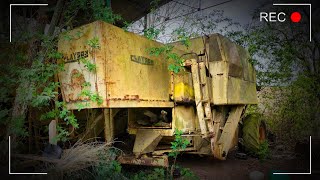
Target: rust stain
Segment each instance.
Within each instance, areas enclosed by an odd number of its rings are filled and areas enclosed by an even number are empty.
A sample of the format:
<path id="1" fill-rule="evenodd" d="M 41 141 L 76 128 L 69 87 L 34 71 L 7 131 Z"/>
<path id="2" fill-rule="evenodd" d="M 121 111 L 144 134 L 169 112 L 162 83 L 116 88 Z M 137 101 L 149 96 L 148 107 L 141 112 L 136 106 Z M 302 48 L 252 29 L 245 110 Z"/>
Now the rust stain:
<path id="1" fill-rule="evenodd" d="M 130 95 L 125 95 L 124 98 L 124 100 L 129 100 Z"/>
<path id="2" fill-rule="evenodd" d="M 69 85 L 71 88 L 73 93 L 70 93 L 68 96 L 70 100 L 79 100 L 77 99 L 83 100 L 86 98 L 82 97 L 78 97 L 78 94 L 80 94 L 82 90 L 82 85 L 86 82 L 83 74 L 78 71 L 80 70 L 74 69 L 71 71 L 71 75 L 70 80 L 71 78 L 71 84 Z"/>
<path id="3" fill-rule="evenodd" d="M 131 95 L 131 100 L 139 100 L 139 95 Z"/>
<path id="4" fill-rule="evenodd" d="M 166 156 L 148 157 L 143 157 L 137 158 L 134 156 L 119 156 L 118 159 L 119 162 L 123 164 L 131 164 L 138 165 L 153 166 L 157 166 L 168 167 L 169 165 L 168 157 Z"/>
<path id="5" fill-rule="evenodd" d="M 85 82 L 85 79 L 82 73 L 80 73 L 77 69 L 73 69 L 71 73 L 71 86 L 74 88 L 78 88 L 80 87 L 81 89 L 81 85 Z"/>
<path id="6" fill-rule="evenodd" d="M 125 95 L 124 98 L 109 98 L 105 100 L 110 101 L 139 101 L 137 102 L 141 101 L 145 101 L 156 102 L 171 102 L 168 100 L 164 100 L 148 99 L 139 99 L 139 96 L 138 95 L 134 95 L 128 96 L 130 95 Z M 132 98 L 129 98 L 130 97 Z"/>
<path id="7" fill-rule="evenodd" d="M 111 84 L 116 84 L 116 82 L 108 81 L 105 83 L 110 85 Z"/>
<path id="8" fill-rule="evenodd" d="M 107 107 L 111 106 L 110 105 L 110 101 L 111 100 L 107 99 L 106 100 Z"/>

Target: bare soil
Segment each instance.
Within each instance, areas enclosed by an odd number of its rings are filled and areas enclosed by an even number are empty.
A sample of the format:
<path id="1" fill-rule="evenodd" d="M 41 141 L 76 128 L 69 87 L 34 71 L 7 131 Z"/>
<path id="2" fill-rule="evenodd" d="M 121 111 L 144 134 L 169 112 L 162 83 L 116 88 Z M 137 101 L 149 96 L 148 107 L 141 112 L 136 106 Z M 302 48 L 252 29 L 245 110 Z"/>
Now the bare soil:
<path id="1" fill-rule="evenodd" d="M 227 160 L 223 161 L 215 159 L 211 157 L 201 157 L 198 155 L 190 155 L 186 154 L 181 156 L 178 160 L 178 162 L 182 167 L 189 168 L 201 179 L 218 179 L 229 180 L 227 179 L 245 180 L 249 179 L 249 173 L 255 171 L 259 171 L 263 173 L 266 180 L 267 179 L 320 179 L 320 174 L 318 170 L 313 170 L 312 175 L 289 175 L 289 177 L 285 175 L 273 175 L 272 172 L 309 172 L 309 162 L 302 158 L 292 157 L 294 158 L 278 159 L 269 159 L 262 161 L 256 158 L 250 157 L 246 160 L 238 159 L 234 156 L 235 152 L 231 152 L 228 156 Z"/>

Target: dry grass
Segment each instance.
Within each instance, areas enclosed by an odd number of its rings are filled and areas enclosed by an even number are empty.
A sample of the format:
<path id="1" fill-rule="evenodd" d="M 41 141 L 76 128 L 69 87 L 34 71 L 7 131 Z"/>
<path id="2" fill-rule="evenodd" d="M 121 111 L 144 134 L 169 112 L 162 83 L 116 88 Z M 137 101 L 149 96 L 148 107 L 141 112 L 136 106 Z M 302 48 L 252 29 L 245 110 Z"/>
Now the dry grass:
<path id="1" fill-rule="evenodd" d="M 23 159 L 20 164 L 24 162 L 32 161 L 33 163 L 27 163 L 26 167 L 32 167 L 38 172 L 46 172 L 51 175 L 48 176 L 48 180 L 55 179 L 63 179 L 63 177 L 73 177 L 76 179 L 88 179 L 88 175 L 90 178 L 95 177 L 94 171 L 90 168 L 95 168 L 102 164 L 107 164 L 105 163 L 111 162 L 116 159 L 116 154 L 114 150 L 120 150 L 112 147 L 112 143 L 98 142 L 97 141 L 91 142 L 83 142 L 79 140 L 69 149 L 63 150 L 62 154 L 61 159 L 54 159 L 42 156 L 31 155 L 21 154 L 14 154 L 14 158 Z M 41 163 L 34 163 L 39 161 Z"/>
<path id="2" fill-rule="evenodd" d="M 97 166 L 100 162 L 105 161 L 113 161 L 117 156 L 109 150 L 115 148 L 110 145 L 113 143 L 97 142 L 98 141 L 92 142 L 85 142 L 79 141 L 74 144 L 70 149 L 63 150 L 63 153 L 61 159 L 54 159 L 54 161 L 49 161 L 51 160 L 46 158 L 40 161 L 45 162 L 45 166 L 41 168 L 43 172 L 47 172 L 52 174 L 61 175 L 65 174 L 76 173 L 82 170 L 87 171 L 87 168 L 94 166 Z"/>
<path id="3" fill-rule="evenodd" d="M 76 142 L 73 147 L 64 151 L 60 160 L 55 164 L 56 168 L 56 170 L 61 171 L 67 172 L 76 171 L 92 166 L 97 165 L 101 160 L 101 156 L 108 156 L 105 158 L 112 160 L 116 157 L 111 157 L 110 153 L 107 152 L 111 148 L 110 143 L 92 142 L 87 143 L 83 143 L 80 141 Z"/>

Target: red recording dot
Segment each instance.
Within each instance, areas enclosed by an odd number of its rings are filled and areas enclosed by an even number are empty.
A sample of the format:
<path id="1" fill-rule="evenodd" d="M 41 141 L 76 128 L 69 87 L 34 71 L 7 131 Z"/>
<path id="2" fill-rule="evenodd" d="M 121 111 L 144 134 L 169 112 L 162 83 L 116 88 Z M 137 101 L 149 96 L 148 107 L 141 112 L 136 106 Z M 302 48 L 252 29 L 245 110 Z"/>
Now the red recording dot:
<path id="1" fill-rule="evenodd" d="M 292 22 L 296 23 L 300 22 L 301 18 L 301 14 L 298 12 L 294 12 L 290 15 L 292 16 L 290 17 Z"/>

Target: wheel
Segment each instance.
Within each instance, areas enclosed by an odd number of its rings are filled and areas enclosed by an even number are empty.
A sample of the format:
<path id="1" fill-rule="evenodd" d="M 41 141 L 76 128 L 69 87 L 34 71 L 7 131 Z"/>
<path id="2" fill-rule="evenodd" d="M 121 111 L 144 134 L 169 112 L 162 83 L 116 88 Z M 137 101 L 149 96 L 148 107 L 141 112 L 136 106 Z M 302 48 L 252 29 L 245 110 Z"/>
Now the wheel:
<path id="1" fill-rule="evenodd" d="M 263 143 L 266 139 L 266 125 L 264 121 L 262 119 L 261 121 L 261 116 L 256 114 L 250 114 L 244 118 L 242 132 L 243 133 L 242 135 L 243 143 L 245 150 L 253 153 L 257 153 L 259 149 L 261 143 Z"/>

